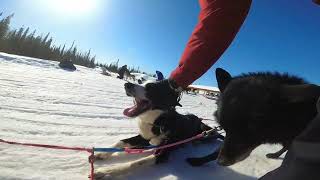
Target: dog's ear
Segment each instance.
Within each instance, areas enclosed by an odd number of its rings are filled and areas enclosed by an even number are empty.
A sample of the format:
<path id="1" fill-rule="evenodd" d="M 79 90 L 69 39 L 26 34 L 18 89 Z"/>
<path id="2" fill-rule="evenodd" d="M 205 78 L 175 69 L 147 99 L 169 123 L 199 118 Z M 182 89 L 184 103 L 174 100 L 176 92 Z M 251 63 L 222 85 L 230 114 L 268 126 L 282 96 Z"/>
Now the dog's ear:
<path id="1" fill-rule="evenodd" d="M 223 92 L 227 85 L 232 79 L 232 77 L 228 72 L 221 68 L 217 68 L 216 71 L 216 79 L 218 84 L 218 88 L 219 88 L 221 92 Z"/>
<path id="2" fill-rule="evenodd" d="M 285 85 L 281 86 L 280 90 L 281 98 L 291 103 L 303 102 L 308 101 L 315 99 L 317 99 L 320 95 L 320 86 L 319 86 L 312 84 L 304 84 L 300 85 Z"/>

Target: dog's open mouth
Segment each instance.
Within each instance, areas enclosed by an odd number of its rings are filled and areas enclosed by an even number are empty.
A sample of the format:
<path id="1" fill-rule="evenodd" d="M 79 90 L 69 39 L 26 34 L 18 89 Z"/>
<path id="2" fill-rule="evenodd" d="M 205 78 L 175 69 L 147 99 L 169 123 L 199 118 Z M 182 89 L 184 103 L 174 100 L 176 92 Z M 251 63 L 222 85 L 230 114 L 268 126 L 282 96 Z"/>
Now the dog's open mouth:
<path id="1" fill-rule="evenodd" d="M 134 106 L 130 107 L 131 108 L 126 108 L 123 112 L 124 115 L 130 117 L 135 117 L 139 115 L 147 110 L 151 107 L 151 103 L 147 100 L 143 100 L 135 98 L 134 102 Z"/>

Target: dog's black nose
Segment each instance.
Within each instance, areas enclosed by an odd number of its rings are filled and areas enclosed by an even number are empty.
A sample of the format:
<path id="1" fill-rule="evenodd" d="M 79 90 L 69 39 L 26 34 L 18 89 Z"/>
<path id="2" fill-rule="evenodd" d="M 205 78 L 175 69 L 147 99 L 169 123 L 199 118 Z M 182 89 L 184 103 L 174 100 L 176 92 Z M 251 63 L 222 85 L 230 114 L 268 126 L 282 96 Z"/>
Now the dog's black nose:
<path id="1" fill-rule="evenodd" d="M 127 82 L 127 83 L 124 84 L 124 85 L 126 89 L 130 89 L 133 88 L 134 84 L 132 83 Z"/>

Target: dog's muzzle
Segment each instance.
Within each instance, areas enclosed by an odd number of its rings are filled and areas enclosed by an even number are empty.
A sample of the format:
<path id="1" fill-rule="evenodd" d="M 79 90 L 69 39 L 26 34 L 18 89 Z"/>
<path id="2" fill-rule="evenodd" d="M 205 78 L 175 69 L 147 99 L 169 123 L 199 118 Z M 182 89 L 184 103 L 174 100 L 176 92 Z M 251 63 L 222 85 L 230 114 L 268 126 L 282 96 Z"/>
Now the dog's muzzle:
<path id="1" fill-rule="evenodd" d="M 140 85 L 135 84 L 128 82 L 124 84 L 125 90 L 127 95 L 130 96 L 135 97 L 136 99 L 145 100 L 149 100 L 146 97 L 146 92 L 144 87 Z"/>

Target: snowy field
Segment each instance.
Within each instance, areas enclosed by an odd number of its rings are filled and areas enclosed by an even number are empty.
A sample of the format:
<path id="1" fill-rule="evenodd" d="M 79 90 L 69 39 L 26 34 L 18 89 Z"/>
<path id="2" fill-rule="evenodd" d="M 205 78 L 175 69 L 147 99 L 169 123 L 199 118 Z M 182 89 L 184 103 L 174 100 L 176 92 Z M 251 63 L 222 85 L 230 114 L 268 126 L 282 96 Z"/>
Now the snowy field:
<path id="1" fill-rule="evenodd" d="M 0 53 L 0 139 L 22 142 L 85 147 L 107 147 L 117 141 L 137 134 L 137 126 L 135 120 L 124 117 L 122 113 L 123 109 L 132 105 L 132 99 L 126 96 L 123 87 L 124 81 L 115 78 L 102 75 L 99 69 L 90 69 L 78 66 L 76 71 L 72 72 L 60 69 L 57 62 L 11 55 Z M 265 158 L 266 153 L 278 150 L 279 146 L 264 145 L 256 149 L 248 159 L 231 167 L 219 167 L 214 161 L 201 167 L 191 167 L 183 160 L 187 157 L 194 156 L 201 156 L 212 151 L 218 145 L 214 143 L 209 144 L 189 145 L 171 154 L 169 162 L 164 164 L 152 166 L 142 170 L 135 171 L 122 179 L 143 180 L 154 180 L 158 179 L 169 180 L 189 180 L 196 179 L 207 180 L 253 180 L 280 165 L 281 160 L 273 160 Z M 23 179 L 60 180 L 67 179 L 74 180 L 86 180 L 89 173 L 88 153 L 62 150 L 55 150 L 3 144 L 0 143 L 0 180 L 7 180 Z M 184 94 L 181 103 L 183 107 L 177 110 L 182 113 L 192 113 L 203 118 L 213 119 L 213 113 L 216 107 L 215 102 L 202 96 L 194 96 Z M 95 168 L 111 165 L 125 161 L 123 159 L 96 163 Z M 210 125 L 215 125 L 215 121 L 204 121 Z M 129 154 L 125 160 L 137 158 Z"/>

